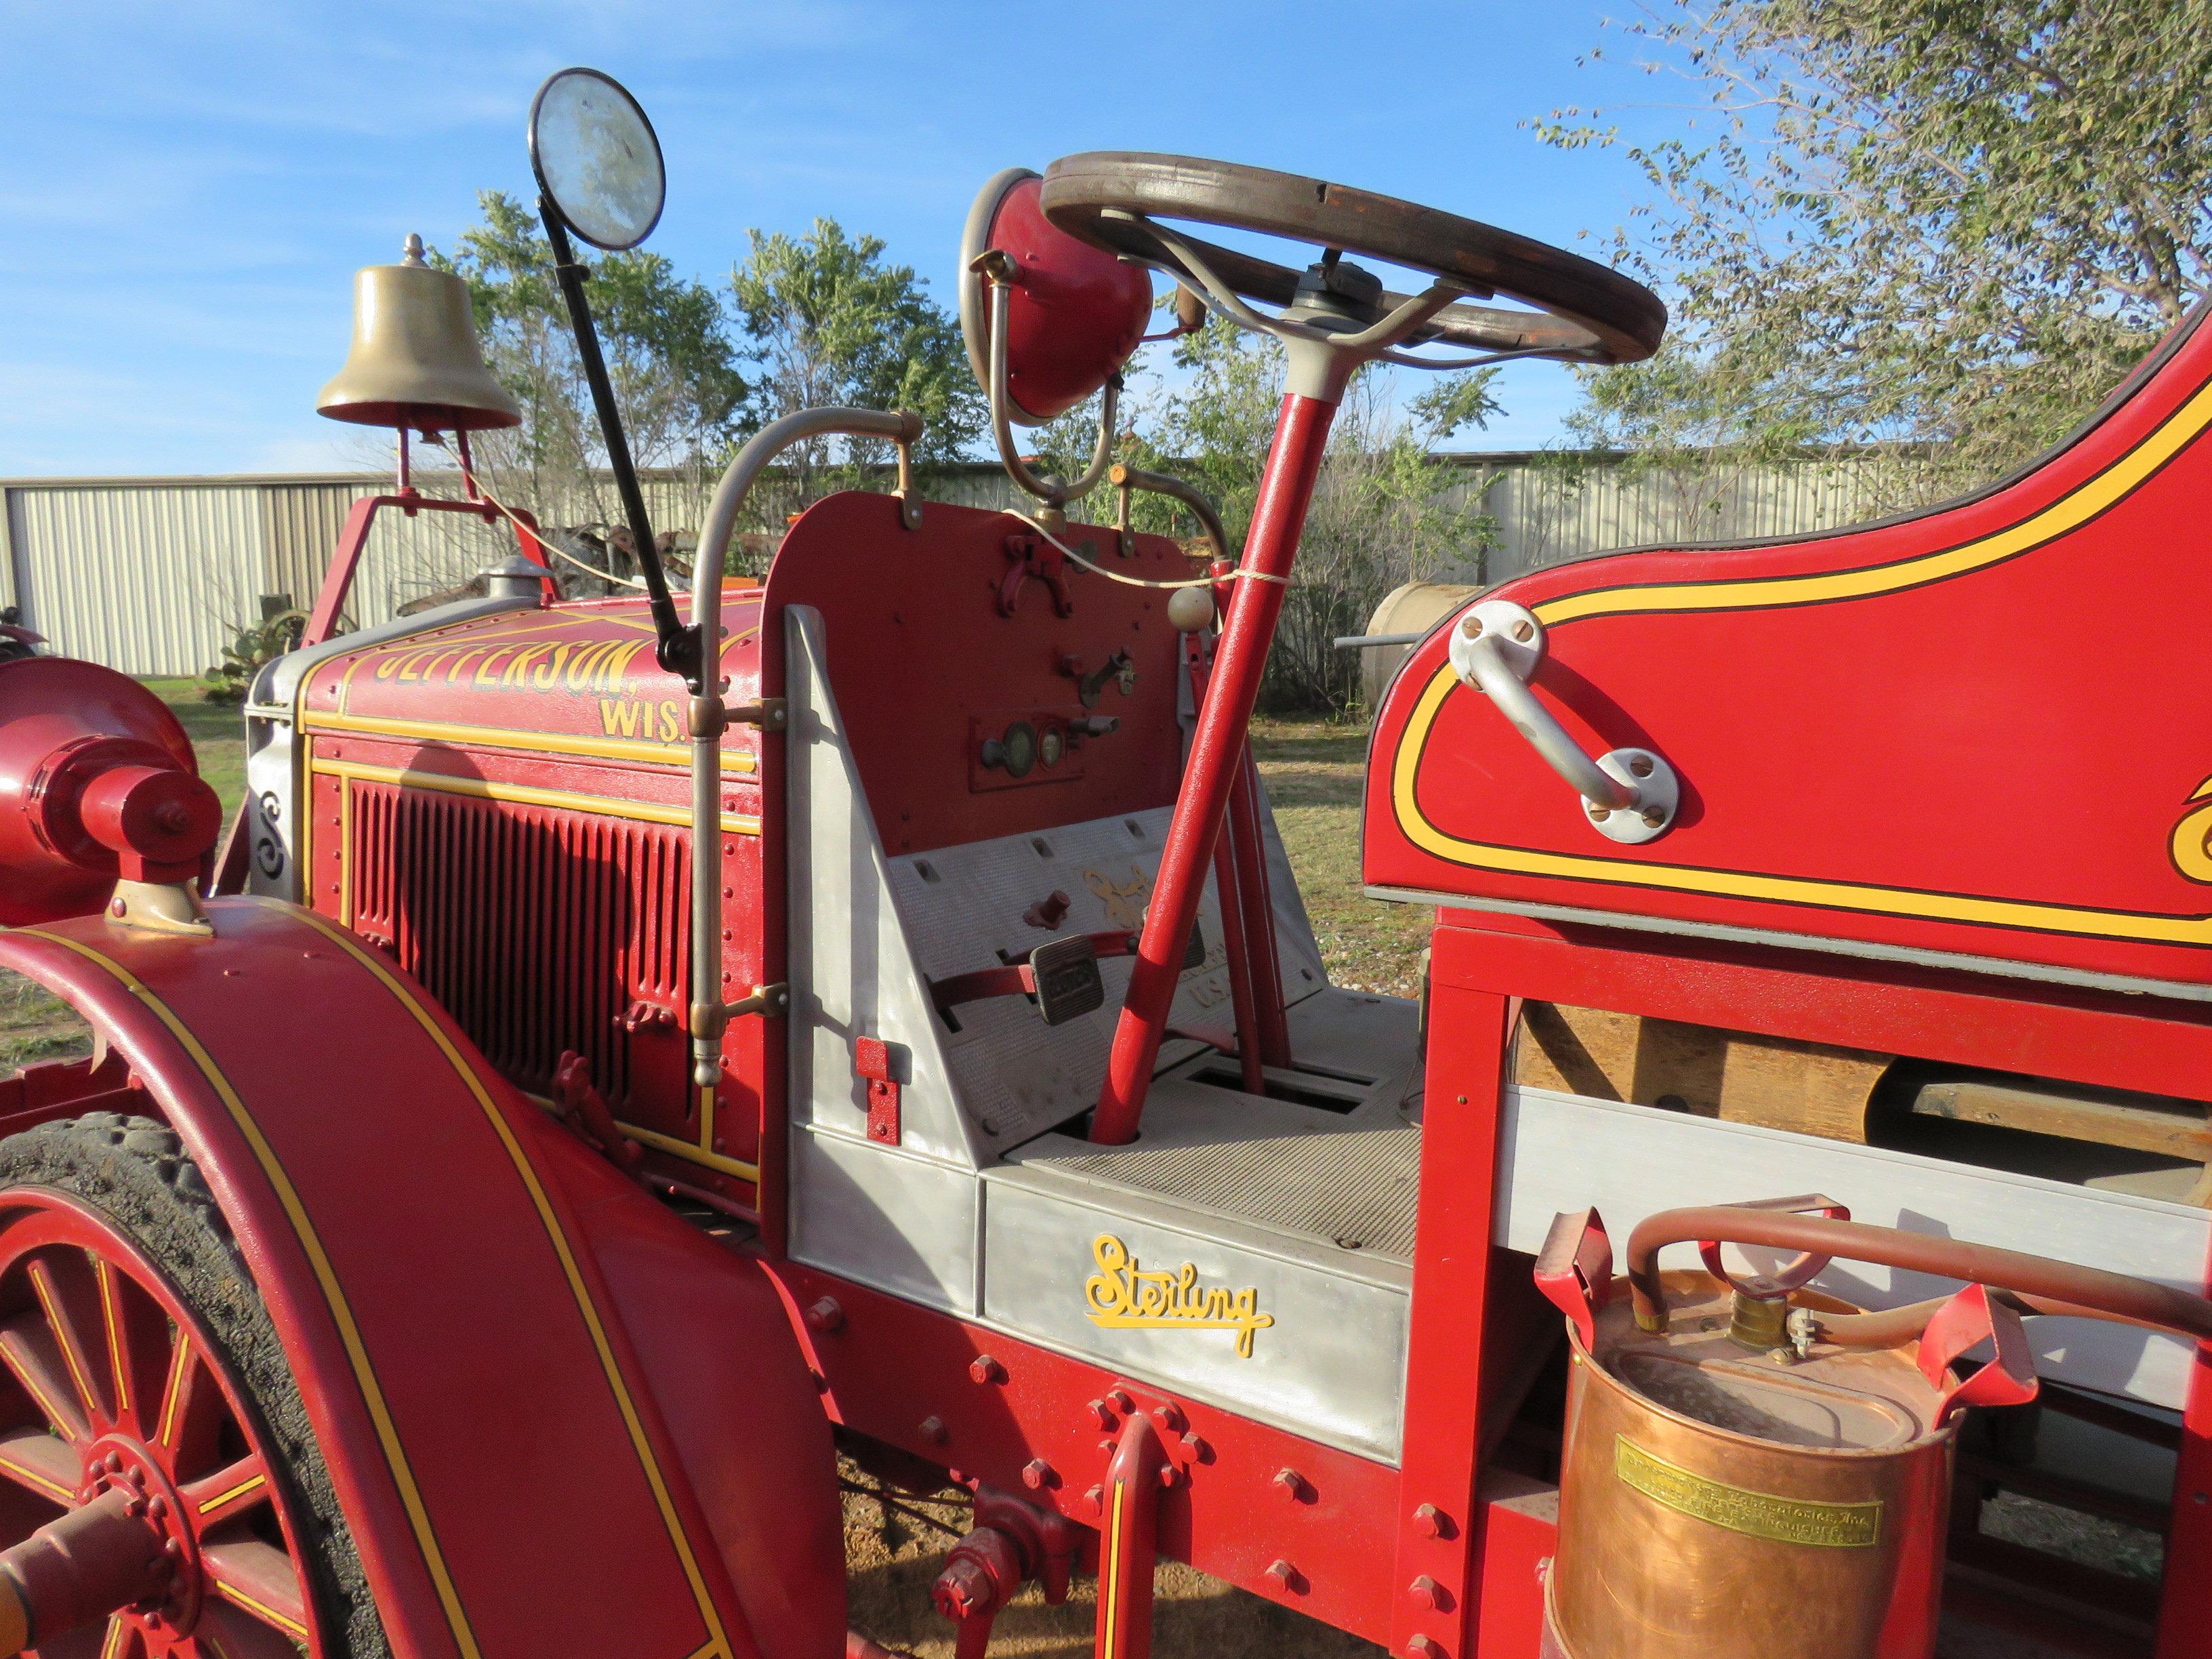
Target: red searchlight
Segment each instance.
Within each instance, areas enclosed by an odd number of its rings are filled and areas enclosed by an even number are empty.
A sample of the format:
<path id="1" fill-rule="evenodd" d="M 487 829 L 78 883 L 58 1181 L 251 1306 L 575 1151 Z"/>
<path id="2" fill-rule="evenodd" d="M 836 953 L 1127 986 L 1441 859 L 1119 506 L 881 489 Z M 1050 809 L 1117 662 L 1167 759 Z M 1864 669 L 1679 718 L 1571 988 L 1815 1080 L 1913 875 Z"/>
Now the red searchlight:
<path id="1" fill-rule="evenodd" d="M 97 910 L 118 879 L 152 883 L 188 882 L 198 877 L 220 830 L 220 805 L 215 792 L 199 778 L 191 743 L 173 714 L 146 688 L 124 675 L 93 664 L 63 658 L 28 658 L 0 664 L 0 926 L 23 926 Z"/>
<path id="2" fill-rule="evenodd" d="M 1036 426 L 1066 413 L 1097 392 L 1122 368 L 1143 337 L 1153 299 L 1149 270 L 1061 231 L 1046 219 L 1040 205 L 1041 176 L 1025 168 L 1008 168 L 988 181 L 970 210 L 962 241 L 959 295 L 963 334 L 978 381 L 988 390 L 991 383 L 989 304 L 985 277 L 975 264 L 985 252 L 1002 252 L 1013 262 L 1007 316 L 1007 411 L 1020 424 Z"/>

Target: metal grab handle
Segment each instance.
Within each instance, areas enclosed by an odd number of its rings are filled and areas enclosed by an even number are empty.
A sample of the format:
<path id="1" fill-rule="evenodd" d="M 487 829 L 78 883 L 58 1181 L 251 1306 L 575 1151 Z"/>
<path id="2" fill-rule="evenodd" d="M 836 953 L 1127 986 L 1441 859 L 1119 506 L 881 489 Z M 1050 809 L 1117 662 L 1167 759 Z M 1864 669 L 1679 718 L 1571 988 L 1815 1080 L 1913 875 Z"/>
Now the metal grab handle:
<path id="1" fill-rule="evenodd" d="M 2200 1343 L 2212 1343 L 2212 1301 L 2153 1281 L 1995 1247 L 1822 1217 L 1732 1206 L 1711 1206 L 1667 1211 L 1648 1217 L 1632 1232 L 1626 1255 L 1626 1269 L 1638 1325 L 1647 1332 L 1667 1329 L 1668 1314 L 1657 1264 L 1659 1253 L 1670 1244 L 1705 1240 L 1808 1252 L 1989 1286 L 2018 1299 L 2031 1312 L 2102 1318 L 2173 1333 Z M 1849 1317 L 1865 1327 L 1892 1316 L 1823 1316 L 1823 1323 Z M 1921 1304 L 1911 1310 L 1923 1328 L 1938 1304 Z"/>
<path id="2" fill-rule="evenodd" d="M 1008 345 L 1012 287 L 1018 276 L 1016 263 L 1002 250 L 993 249 L 979 255 L 969 269 L 979 271 L 989 286 L 988 310 L 989 324 L 988 405 L 992 431 L 1003 466 L 1017 484 L 1055 511 L 1087 495 L 1105 475 L 1111 458 L 1121 385 L 1119 372 L 1109 378 L 1103 390 L 1098 435 L 1091 462 L 1082 477 L 1070 483 L 1042 478 L 1032 473 L 1019 454 L 1011 429 L 1012 402 L 1009 386 Z"/>
<path id="3" fill-rule="evenodd" d="M 1588 755 L 1529 689 L 1528 683 L 1542 658 L 1545 641 L 1541 626 L 1527 609 L 1507 601 L 1490 600 L 1477 604 L 1453 628 L 1449 646 L 1450 665 L 1462 682 L 1486 693 L 1546 762 L 1579 794 L 1593 826 L 1611 839 L 1627 843 L 1646 842 L 1664 833 L 1674 819 L 1680 796 L 1679 780 L 1665 759 L 1645 749 L 1621 748 L 1596 757 Z"/>
<path id="4" fill-rule="evenodd" d="M 1128 526 L 1131 492 L 1142 491 L 1162 495 L 1183 504 L 1198 520 L 1218 562 L 1232 562 L 1234 558 L 1223 524 L 1212 502 L 1195 487 L 1177 477 L 1145 471 L 1118 463 L 1109 468 L 1109 478 L 1118 492 L 1119 523 L 1122 536 L 1121 551 L 1126 555 L 1133 552 L 1133 533 Z"/>
<path id="5" fill-rule="evenodd" d="M 745 497 L 771 462 L 797 443 L 817 437 L 842 435 L 880 439 L 897 446 L 901 523 L 910 532 L 919 527 L 919 498 L 913 487 L 910 447 L 921 435 L 924 422 L 917 413 L 832 406 L 800 410 L 772 422 L 750 439 L 729 464 L 710 501 L 694 561 L 690 624 L 702 642 L 702 691 L 690 699 L 688 721 L 692 749 L 690 1006 L 694 1081 L 700 1089 L 714 1088 L 721 1078 L 720 1037 L 731 1018 L 749 1014 L 780 1016 L 789 1009 L 787 988 L 767 986 L 733 1003 L 722 996 L 720 881 L 722 733 L 733 720 L 781 730 L 786 708 L 780 698 L 732 711 L 725 704 L 720 670 L 722 587 L 726 556 Z"/>
<path id="6" fill-rule="evenodd" d="M 1612 777 L 1586 754 L 1509 666 L 1494 637 L 1487 636 L 1473 641 L 1463 653 L 1471 678 L 1495 703 L 1551 767 L 1583 798 L 1613 810 L 1630 810 L 1640 805 L 1639 787 Z"/>

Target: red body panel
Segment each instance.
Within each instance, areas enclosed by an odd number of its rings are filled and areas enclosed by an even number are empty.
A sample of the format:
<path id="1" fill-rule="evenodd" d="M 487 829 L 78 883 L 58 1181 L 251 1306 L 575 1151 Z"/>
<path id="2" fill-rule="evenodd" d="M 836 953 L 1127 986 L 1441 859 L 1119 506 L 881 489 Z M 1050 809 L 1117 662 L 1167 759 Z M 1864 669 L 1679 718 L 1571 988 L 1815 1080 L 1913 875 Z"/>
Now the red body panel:
<path id="1" fill-rule="evenodd" d="M 560 1650 L 669 1659 L 705 1655 L 830 1659 L 842 1615 L 751 1624 L 653 1397 L 687 1386 L 684 1374 L 649 1377 L 640 1354 L 669 1358 L 667 1332 L 649 1321 L 635 1346 L 592 1248 L 605 1243 L 623 1285 L 650 1261 L 662 1297 L 691 1280 L 725 1325 L 707 1352 L 768 1380 L 747 1407 L 764 1438 L 792 1440 L 763 1467 L 823 1456 L 819 1410 L 800 1396 L 786 1325 L 735 1263 L 703 1268 L 681 1222 L 584 1170 L 585 1224 L 556 1172 L 580 1172 L 545 1118 L 498 1079 L 431 1000 L 348 934 L 289 907 L 262 901 L 216 902 L 214 941 L 152 935 L 88 918 L 0 937 L 0 962 L 58 988 L 106 1032 L 191 1147 L 233 1227 L 283 1340 L 399 1654 L 525 1656 Z M 738 1553 L 747 1571 L 767 1553 L 786 1559 L 798 1583 L 821 1593 L 823 1511 L 835 1527 L 835 1489 L 819 1474 L 778 1493 L 776 1531 Z M 702 1468 L 720 1501 L 753 1501 L 710 1456 Z M 757 1530 L 769 1522 L 755 1510 L 734 1517 Z"/>
<path id="2" fill-rule="evenodd" d="M 1390 1535 L 1400 1480 L 1395 1470 L 1116 1376 L 1111 1372 L 788 1262 L 774 1269 L 798 1306 L 831 1296 L 844 1316 L 837 1330 L 805 1334 L 836 1420 L 933 1463 L 1006 1490 L 1024 1488 L 1023 1469 L 1041 1457 L 1052 1473 L 1032 1496 L 1093 1529 L 1103 1519 L 1091 1492 L 1103 1485 L 1116 1442 L 1089 1407 L 1118 1388 L 1142 1411 L 1173 1402 L 1201 1451 L 1169 1437 L 1172 1458 L 1189 1474 L 1160 1497 L 1159 1552 L 1374 1640 L 1387 1639 L 1392 1598 Z M 1290 1589 L 1266 1571 L 1276 1559 L 1287 1559 L 1299 1572 Z M 1287 1468 L 1301 1478 L 1297 1494 L 1276 1478 Z M 975 1363 L 985 1355 L 997 1363 L 978 1372 Z"/>
<path id="3" fill-rule="evenodd" d="M 930 503 L 916 532 L 902 530 L 894 498 L 854 493 L 831 496 L 803 514 L 781 545 L 767 580 L 762 648 L 769 696 L 782 688 L 782 611 L 800 604 L 821 611 L 831 678 L 857 767 L 887 851 L 894 854 L 1010 836 L 1170 804 L 1182 773 L 1182 733 L 1176 720 L 1180 638 L 1166 622 L 1166 592 L 1123 585 L 1071 568 L 1061 577 L 1070 608 L 1061 615 L 1047 580 L 1029 575 L 1017 586 L 1012 615 L 1000 615 L 996 600 L 1011 567 L 1009 541 L 1035 541 L 1024 523 L 1009 514 Z M 1112 735 L 1086 738 L 1059 767 L 1039 765 L 1010 787 L 1002 775 L 971 775 L 978 721 L 1000 726 L 1017 718 L 1066 722 L 1091 714 L 1119 720 Z M 1188 578 L 1192 566 L 1170 538 L 1139 535 L 1133 556 L 1120 556 L 1115 531 L 1073 524 L 1060 538 L 1118 573 L 1153 581 Z M 1135 680 L 1128 694 L 1109 681 L 1090 709 L 1079 699 L 1079 676 L 1098 672 L 1116 648 L 1130 653 Z"/>
<path id="4" fill-rule="evenodd" d="M 1638 847 L 1608 842 L 1585 819 L 1578 799 L 1480 692 L 1460 686 L 1445 659 L 1445 629 L 1413 651 L 1378 720 L 1370 760 L 1364 865 L 1368 882 L 1395 889 L 1719 926 L 2197 988 L 2212 985 L 2212 673 L 2197 634 L 2212 598 L 2212 532 L 2201 504 L 2212 483 L 2212 330 L 2191 324 L 2077 439 L 2033 469 L 1977 498 L 1889 525 L 1765 546 L 1631 554 L 1537 570 L 1494 591 L 1532 610 L 1548 632 L 1535 694 L 1593 753 L 1629 744 L 1655 749 L 1679 771 L 1683 805 L 1671 830 Z"/>
<path id="5" fill-rule="evenodd" d="M 680 1220 L 569 1134 L 545 1134 L 542 1155 L 566 1188 L 708 1525 L 727 1566 L 737 1599 L 765 1655 L 821 1656 L 836 1652 L 845 1640 L 845 1553 L 834 1447 L 815 1378 L 794 1339 L 783 1298 L 758 1258 Z"/>

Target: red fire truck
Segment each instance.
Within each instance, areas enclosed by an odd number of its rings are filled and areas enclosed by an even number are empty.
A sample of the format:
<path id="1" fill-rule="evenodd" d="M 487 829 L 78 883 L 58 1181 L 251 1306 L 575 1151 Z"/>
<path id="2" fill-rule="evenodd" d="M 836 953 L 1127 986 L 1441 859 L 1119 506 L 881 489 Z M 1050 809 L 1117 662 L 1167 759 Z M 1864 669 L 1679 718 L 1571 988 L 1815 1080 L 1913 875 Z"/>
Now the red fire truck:
<path id="1" fill-rule="evenodd" d="M 971 1659 L 1012 1596 L 1094 1578 L 1100 1659 L 1144 1659 L 1162 1557 L 1418 1659 L 2204 1653 L 2212 1636 L 2212 1234 L 2201 1189 L 2212 1079 L 2212 757 L 2185 641 L 2212 580 L 2212 331 L 2185 323 L 2075 437 L 2026 472 L 1944 507 L 1834 535 L 1624 554 L 1535 570 L 1453 606 L 1413 644 L 1375 716 L 1361 855 L 1372 896 L 1436 914 L 1418 1002 L 1331 985 L 1251 760 L 1247 728 L 1337 401 L 1362 365 L 1642 358 L 1666 321 L 1645 289 L 1588 261 L 1472 221 L 1330 183 L 1171 155 L 1091 153 L 989 182 L 962 246 L 963 321 L 1023 513 L 926 502 L 912 483 L 913 416 L 839 408 L 792 415 L 745 444 L 714 494 L 680 610 L 629 462 L 570 240 L 633 247 L 660 214 L 659 142 L 616 82 L 578 70 L 546 83 L 530 127 L 547 224 L 643 575 L 641 597 L 563 600 L 532 520 L 480 489 L 468 435 L 517 417 L 478 357 L 460 282 L 415 258 L 362 273 L 354 353 L 324 410 L 399 430 L 401 481 L 355 508 L 301 647 L 264 670 L 247 703 L 249 799 L 228 834 L 178 723 L 135 682 L 50 656 L 0 661 L 0 962 L 61 994 L 94 1028 L 93 1052 L 0 1083 L 0 1650 L 82 1657 L 829 1659 L 850 1650 L 836 1458 L 973 1510 L 935 1591 Z M 1178 284 L 1178 330 L 1212 313 L 1283 342 L 1289 383 L 1243 549 L 1187 483 L 1115 463 L 1117 380 L 1152 318 L 1155 273 Z M 349 633 L 338 623 L 374 522 L 470 514 L 516 538 L 479 596 Z M 900 488 L 824 499 L 790 526 L 762 582 L 726 574 L 750 489 L 791 444 L 826 435 L 896 457 Z M 2073 1176 L 1881 1129 L 1902 1088 L 1915 1124 L 2007 1109 L 2143 1154 L 2127 1179 Z M 2163 1575 L 2129 1577 L 1980 1527 L 2001 1492 L 2160 1534 Z M 1104 394 L 1097 454 L 1081 478 L 1037 474 L 1015 432 Z M 1158 489 L 1191 512 L 1205 550 L 1128 528 L 1130 493 Z M 444 434 L 466 488 L 434 497 L 406 473 L 408 434 Z M 1872 1068 L 1855 1116 L 1789 1115 L 1851 1065 Z M 1200 238 L 1193 224 L 1310 243 L 1302 269 Z M 1074 515 L 1101 485 L 1121 492 L 1116 524 Z"/>

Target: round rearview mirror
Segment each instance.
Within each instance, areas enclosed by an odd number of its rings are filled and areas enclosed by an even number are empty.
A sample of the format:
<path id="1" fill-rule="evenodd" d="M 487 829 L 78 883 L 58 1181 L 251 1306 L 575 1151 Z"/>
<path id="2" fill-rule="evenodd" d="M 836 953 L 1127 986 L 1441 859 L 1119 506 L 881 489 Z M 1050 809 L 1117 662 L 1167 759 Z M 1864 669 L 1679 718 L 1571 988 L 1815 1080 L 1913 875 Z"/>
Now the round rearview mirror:
<path id="1" fill-rule="evenodd" d="M 665 202 L 665 168 L 657 137 L 641 106 L 620 83 L 595 69 L 571 68 L 555 73 L 541 86 L 532 103 L 527 137 L 533 169 L 542 191 L 569 228 L 595 247 L 617 252 L 641 244 L 656 225 Z"/>

